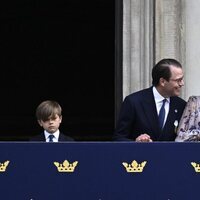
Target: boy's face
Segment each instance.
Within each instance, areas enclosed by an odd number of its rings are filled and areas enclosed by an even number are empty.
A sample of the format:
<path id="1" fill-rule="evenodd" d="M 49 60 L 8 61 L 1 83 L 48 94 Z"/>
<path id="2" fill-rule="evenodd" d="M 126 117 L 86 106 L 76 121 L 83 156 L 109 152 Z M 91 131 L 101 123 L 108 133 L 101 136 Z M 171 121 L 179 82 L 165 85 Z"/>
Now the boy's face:
<path id="1" fill-rule="evenodd" d="M 62 121 L 62 116 L 60 117 L 56 114 L 53 118 L 51 117 L 47 120 L 46 121 L 40 120 L 38 120 L 39 125 L 49 133 L 53 133 L 57 131 L 59 128 L 60 124 Z"/>

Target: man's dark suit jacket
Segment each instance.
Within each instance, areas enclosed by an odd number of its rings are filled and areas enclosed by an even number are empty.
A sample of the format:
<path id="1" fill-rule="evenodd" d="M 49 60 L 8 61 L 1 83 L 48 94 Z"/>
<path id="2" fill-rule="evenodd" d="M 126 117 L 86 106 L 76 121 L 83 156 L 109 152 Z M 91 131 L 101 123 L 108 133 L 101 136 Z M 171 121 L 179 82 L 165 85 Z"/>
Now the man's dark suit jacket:
<path id="1" fill-rule="evenodd" d="M 41 135 L 37 135 L 31 138 L 30 141 L 40 141 L 43 142 L 41 141 L 46 142 L 45 136 L 44 133 L 39 134 Z M 60 132 L 58 140 L 59 142 L 66 141 L 74 141 L 74 139 L 61 133 Z"/>
<path id="2" fill-rule="evenodd" d="M 153 94 L 153 87 L 149 87 L 151 88 L 146 89 L 133 93 L 126 97 L 122 105 L 119 117 L 113 139 L 117 141 L 121 141 L 134 140 L 140 135 L 145 133 L 149 135 L 153 141 L 174 141 L 176 136 L 177 127 L 174 125 L 175 121 L 179 121 L 181 117 L 186 104 L 184 100 L 178 97 L 170 97 L 170 103 L 168 116 L 165 124 L 162 131 L 160 128 L 158 120 L 158 116 L 156 108 L 156 105 Z"/>

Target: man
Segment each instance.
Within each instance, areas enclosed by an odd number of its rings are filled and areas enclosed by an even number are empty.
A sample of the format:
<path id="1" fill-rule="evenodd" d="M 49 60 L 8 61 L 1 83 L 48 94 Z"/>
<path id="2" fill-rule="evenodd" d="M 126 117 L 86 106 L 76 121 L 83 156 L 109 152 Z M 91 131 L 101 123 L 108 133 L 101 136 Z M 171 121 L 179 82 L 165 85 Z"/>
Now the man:
<path id="1" fill-rule="evenodd" d="M 182 114 L 186 104 L 184 100 L 178 97 L 180 94 L 181 89 L 184 84 L 183 77 L 184 77 L 182 67 L 178 61 L 174 59 L 162 59 L 153 67 L 152 72 L 152 82 L 153 86 L 149 88 L 139 91 L 129 95 L 125 98 L 123 103 L 121 109 L 119 117 L 113 139 L 117 141 L 125 141 L 132 140 L 138 142 L 167 141 L 175 141 L 177 127 Z M 163 121 L 161 125 L 159 122 L 159 116 L 158 118 L 161 109 Z"/>

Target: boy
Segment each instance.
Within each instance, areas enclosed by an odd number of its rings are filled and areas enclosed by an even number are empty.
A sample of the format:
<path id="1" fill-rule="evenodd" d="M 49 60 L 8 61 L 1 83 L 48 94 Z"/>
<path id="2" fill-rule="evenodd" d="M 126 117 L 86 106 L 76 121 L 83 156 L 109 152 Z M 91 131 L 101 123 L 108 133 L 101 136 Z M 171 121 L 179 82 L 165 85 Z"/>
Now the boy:
<path id="1" fill-rule="evenodd" d="M 34 137 L 29 140 L 32 141 L 43 141 L 50 142 L 69 141 L 74 141 L 72 137 L 66 136 L 60 132 L 59 128 L 62 121 L 62 109 L 60 105 L 55 101 L 47 100 L 45 101 L 44 101 L 37 107 L 36 112 L 36 117 L 39 124 L 44 130 L 41 134 Z"/>

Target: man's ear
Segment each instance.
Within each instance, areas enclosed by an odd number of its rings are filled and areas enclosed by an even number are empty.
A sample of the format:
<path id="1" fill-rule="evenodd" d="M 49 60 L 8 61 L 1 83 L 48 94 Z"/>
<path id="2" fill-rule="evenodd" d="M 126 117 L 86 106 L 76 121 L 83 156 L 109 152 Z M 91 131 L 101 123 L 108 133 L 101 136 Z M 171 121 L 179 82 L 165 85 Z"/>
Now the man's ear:
<path id="1" fill-rule="evenodd" d="M 161 77 L 159 81 L 161 86 L 164 86 L 166 81 L 165 79 Z"/>

